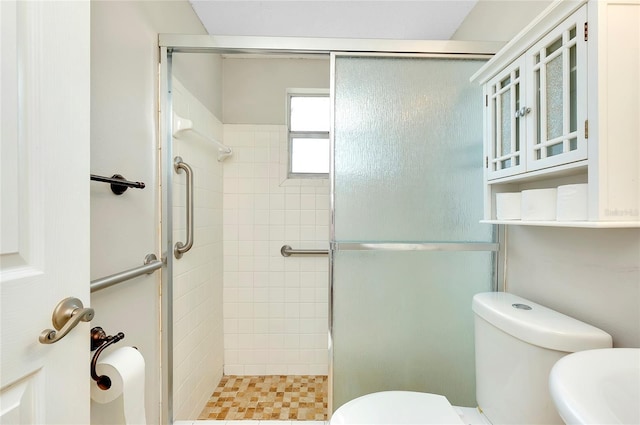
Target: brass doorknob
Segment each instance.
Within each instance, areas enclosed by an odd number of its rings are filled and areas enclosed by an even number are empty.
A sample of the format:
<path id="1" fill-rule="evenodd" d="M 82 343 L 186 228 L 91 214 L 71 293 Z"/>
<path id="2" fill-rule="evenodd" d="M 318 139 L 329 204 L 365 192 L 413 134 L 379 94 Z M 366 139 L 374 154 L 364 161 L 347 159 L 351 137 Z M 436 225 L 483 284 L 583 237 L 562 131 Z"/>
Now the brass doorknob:
<path id="1" fill-rule="evenodd" d="M 92 320 L 95 313 L 93 308 L 84 308 L 83 303 L 77 298 L 70 297 L 61 301 L 55 308 L 52 315 L 52 323 L 55 329 L 46 329 L 39 335 L 39 342 L 45 344 L 51 344 L 57 342 L 64 337 L 81 321 L 88 322 Z"/>

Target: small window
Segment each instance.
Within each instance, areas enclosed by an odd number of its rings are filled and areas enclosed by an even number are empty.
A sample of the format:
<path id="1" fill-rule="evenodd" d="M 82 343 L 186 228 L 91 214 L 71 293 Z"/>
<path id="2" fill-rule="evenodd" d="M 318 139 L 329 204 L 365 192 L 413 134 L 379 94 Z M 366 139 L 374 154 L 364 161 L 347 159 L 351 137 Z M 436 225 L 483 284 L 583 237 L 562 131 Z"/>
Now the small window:
<path id="1" fill-rule="evenodd" d="M 329 139 L 330 117 L 330 103 L 328 90 L 320 89 L 309 89 L 295 90 L 289 89 L 288 94 L 288 115 L 289 163 L 288 174 L 290 178 L 307 178 L 311 177 L 328 178 L 330 164 L 330 146 Z"/>

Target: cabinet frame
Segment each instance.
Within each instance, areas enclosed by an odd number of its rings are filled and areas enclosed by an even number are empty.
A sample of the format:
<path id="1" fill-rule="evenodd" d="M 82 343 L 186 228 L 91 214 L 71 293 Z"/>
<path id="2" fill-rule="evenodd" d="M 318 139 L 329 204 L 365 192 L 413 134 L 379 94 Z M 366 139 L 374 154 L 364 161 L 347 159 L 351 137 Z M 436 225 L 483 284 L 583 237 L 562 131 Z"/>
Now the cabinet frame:
<path id="1" fill-rule="evenodd" d="M 515 37 L 470 79 L 484 86 L 484 95 L 488 96 L 487 83 L 515 61 L 523 57 L 582 6 L 587 5 L 588 39 L 586 46 L 586 64 L 580 65 L 587 68 L 585 98 L 577 102 L 586 111 L 584 121 L 578 117 L 576 132 L 587 141 L 583 144 L 588 155 L 579 155 L 570 161 L 565 159 L 558 165 L 528 168 L 522 172 L 501 176 L 491 175 L 487 165 L 484 175 L 485 213 L 483 222 L 497 224 L 604 228 L 609 227 L 640 227 L 640 105 L 640 81 L 640 29 L 637 24 L 640 20 L 640 0 L 581 0 L 581 1 L 555 1 Z M 586 183 L 588 187 L 588 219 L 584 221 L 566 221 L 529 222 L 518 220 L 497 220 L 495 214 L 495 199 L 498 192 L 517 192 L 528 189 L 558 187 L 562 184 Z M 488 165 L 490 158 L 490 126 L 485 118 L 484 162 Z M 532 156 L 528 150 L 524 156 Z"/>

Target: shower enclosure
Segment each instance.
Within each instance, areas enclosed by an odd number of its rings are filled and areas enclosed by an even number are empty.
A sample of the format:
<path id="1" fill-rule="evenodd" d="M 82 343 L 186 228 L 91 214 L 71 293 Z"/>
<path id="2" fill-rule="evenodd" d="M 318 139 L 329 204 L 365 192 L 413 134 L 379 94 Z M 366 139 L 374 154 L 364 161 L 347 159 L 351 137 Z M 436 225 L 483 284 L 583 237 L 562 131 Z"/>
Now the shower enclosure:
<path id="1" fill-rule="evenodd" d="M 244 39 L 240 37 L 222 37 L 161 35 L 161 119 L 163 252 L 167 262 L 162 293 L 163 389 L 163 422 L 174 422 L 174 360 L 173 275 L 179 266 L 171 253 L 178 234 L 172 205 L 184 195 L 172 193 L 177 175 L 173 171 L 175 151 L 172 139 L 171 57 L 176 53 L 221 53 L 238 52 L 331 54 L 332 140 L 330 251 L 329 305 L 330 411 L 360 395 L 374 391 L 396 389 L 436 392 L 447 396 L 454 404 L 469 405 L 474 404 L 473 323 L 470 308 L 472 294 L 494 289 L 497 247 L 493 226 L 477 224 L 482 215 L 482 96 L 480 88 L 467 81 L 497 47 L 493 43 L 376 41 L 371 42 L 340 40 Z M 335 53 L 355 50 L 401 52 L 392 54 Z M 407 54 L 415 52 L 436 52 L 429 55 Z"/>
<path id="2" fill-rule="evenodd" d="M 485 61 L 461 56 L 399 57 L 339 54 L 332 57 L 334 110 L 332 187 L 333 223 L 331 239 L 332 295 L 333 409 L 363 394 L 385 390 L 411 390 L 437 393 L 447 396 L 452 403 L 465 406 L 475 405 L 473 324 L 471 301 L 473 294 L 493 289 L 495 244 L 492 226 L 478 223 L 482 215 L 482 91 L 468 79 Z"/>

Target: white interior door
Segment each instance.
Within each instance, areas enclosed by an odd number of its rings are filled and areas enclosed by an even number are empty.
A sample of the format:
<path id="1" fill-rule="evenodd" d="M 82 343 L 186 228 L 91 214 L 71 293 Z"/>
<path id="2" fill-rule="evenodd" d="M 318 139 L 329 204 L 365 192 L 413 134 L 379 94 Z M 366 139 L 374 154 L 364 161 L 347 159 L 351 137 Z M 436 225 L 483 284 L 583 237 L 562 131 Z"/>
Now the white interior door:
<path id="1" fill-rule="evenodd" d="M 40 344 L 39 337 L 44 329 L 52 328 L 52 313 L 58 302 L 67 297 L 80 298 L 86 308 L 89 304 L 89 200 L 90 10 L 88 1 L 60 2 L 28 2 L 0 1 L 1 61 L 0 88 L 1 181 L 0 276 L 0 424 L 88 424 L 89 418 L 89 324 L 83 321 L 60 341 L 52 344 Z"/>

